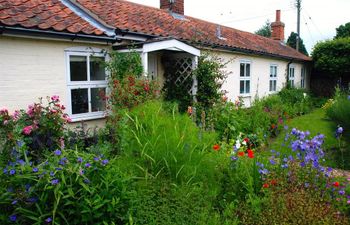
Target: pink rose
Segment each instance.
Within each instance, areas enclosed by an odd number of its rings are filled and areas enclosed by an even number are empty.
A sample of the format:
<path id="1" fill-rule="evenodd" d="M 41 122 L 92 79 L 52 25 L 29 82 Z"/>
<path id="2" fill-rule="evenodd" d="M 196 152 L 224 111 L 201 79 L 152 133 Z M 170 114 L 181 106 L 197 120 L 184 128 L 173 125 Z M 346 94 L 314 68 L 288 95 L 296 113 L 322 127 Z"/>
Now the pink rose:
<path id="1" fill-rule="evenodd" d="M 59 102 L 59 96 L 57 95 L 53 95 L 51 98 L 51 100 L 55 102 Z"/>
<path id="2" fill-rule="evenodd" d="M 8 109 L 7 108 L 4 108 L 0 109 L 0 115 L 3 114 L 3 115 L 8 114 Z"/>
<path id="3" fill-rule="evenodd" d="M 3 122 L 3 126 L 4 124 L 5 126 L 10 122 L 8 120 L 4 120 Z"/>
<path id="4" fill-rule="evenodd" d="M 32 132 L 33 128 L 33 126 L 29 125 L 31 126 L 28 126 L 24 127 L 22 132 L 26 135 L 28 135 Z"/>
<path id="5" fill-rule="evenodd" d="M 31 117 L 34 115 L 34 105 L 29 105 L 26 113 L 27 113 L 28 116 Z"/>

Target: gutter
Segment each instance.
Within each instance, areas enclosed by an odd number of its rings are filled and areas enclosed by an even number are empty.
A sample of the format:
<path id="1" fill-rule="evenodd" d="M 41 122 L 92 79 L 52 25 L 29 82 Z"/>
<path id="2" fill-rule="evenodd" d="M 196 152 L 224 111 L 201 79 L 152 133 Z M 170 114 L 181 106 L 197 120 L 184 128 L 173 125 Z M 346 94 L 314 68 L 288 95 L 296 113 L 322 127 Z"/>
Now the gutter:
<path id="1" fill-rule="evenodd" d="M 30 29 L 26 28 L 16 27 L 0 26 L 0 34 L 3 35 L 13 35 L 17 36 L 19 35 L 35 37 L 48 38 L 53 38 L 64 39 L 72 41 L 79 40 L 86 41 L 105 42 L 109 43 L 113 43 L 117 40 L 116 39 L 115 37 L 101 36 L 94 35 L 80 34 L 76 33 L 76 34 L 66 32 L 62 32 L 47 30 Z"/>

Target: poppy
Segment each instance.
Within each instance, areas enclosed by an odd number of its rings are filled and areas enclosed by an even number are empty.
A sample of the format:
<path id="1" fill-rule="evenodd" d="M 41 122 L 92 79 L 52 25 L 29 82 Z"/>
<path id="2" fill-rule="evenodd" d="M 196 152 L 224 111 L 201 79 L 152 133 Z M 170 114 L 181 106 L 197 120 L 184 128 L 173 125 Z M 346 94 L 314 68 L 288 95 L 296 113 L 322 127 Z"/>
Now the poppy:
<path id="1" fill-rule="evenodd" d="M 264 183 L 263 186 L 263 188 L 269 188 L 269 184 L 268 183 Z"/>
<path id="2" fill-rule="evenodd" d="M 244 152 L 240 151 L 239 153 L 238 151 L 238 156 L 241 157 L 242 157 L 246 154 Z"/>
<path id="3" fill-rule="evenodd" d="M 272 179 L 270 183 L 272 183 L 270 184 L 274 186 L 277 185 L 277 181 L 274 179 L 273 180 Z"/>
<path id="4" fill-rule="evenodd" d="M 218 151 L 220 149 L 220 145 L 216 144 L 213 146 L 213 150 L 216 151 Z"/>
<path id="5" fill-rule="evenodd" d="M 334 188 L 335 187 L 339 187 L 339 185 L 340 185 L 338 181 L 337 181 L 333 183 Z"/>
<path id="6" fill-rule="evenodd" d="M 250 149 L 247 150 L 248 156 L 250 158 L 254 158 L 254 152 Z"/>

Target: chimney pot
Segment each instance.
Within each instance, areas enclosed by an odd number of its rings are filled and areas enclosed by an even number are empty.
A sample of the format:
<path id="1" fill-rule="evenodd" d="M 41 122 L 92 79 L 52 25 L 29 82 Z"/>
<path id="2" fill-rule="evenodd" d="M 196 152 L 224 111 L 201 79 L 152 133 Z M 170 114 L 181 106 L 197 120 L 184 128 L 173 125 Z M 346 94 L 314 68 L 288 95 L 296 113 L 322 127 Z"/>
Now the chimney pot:
<path id="1" fill-rule="evenodd" d="M 272 23 L 271 24 L 272 33 L 271 34 L 271 38 L 275 40 L 284 41 L 284 29 L 285 25 L 282 21 L 281 23 L 281 12 L 280 10 L 276 10 L 276 21 Z"/>

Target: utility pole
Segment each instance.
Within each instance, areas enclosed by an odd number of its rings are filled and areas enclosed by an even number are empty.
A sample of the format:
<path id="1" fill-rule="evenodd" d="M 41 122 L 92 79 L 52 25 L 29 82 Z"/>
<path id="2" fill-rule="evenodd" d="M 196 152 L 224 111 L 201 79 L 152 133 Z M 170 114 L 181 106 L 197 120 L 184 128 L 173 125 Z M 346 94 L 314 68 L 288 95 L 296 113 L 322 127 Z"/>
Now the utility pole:
<path id="1" fill-rule="evenodd" d="M 300 17 L 301 5 L 301 1 L 303 0 L 296 0 L 297 14 L 297 30 L 296 45 L 296 50 L 299 51 L 300 43 Z"/>

